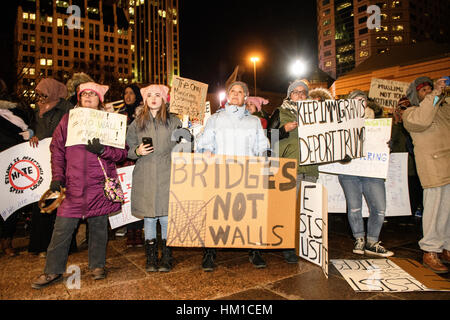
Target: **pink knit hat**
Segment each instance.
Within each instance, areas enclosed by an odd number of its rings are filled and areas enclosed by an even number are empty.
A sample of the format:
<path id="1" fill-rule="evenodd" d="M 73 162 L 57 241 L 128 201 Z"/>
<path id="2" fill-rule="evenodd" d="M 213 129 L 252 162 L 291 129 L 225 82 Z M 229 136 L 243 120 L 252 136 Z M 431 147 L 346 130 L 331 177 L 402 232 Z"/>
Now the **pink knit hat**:
<path id="1" fill-rule="evenodd" d="M 261 111 L 262 105 L 265 105 L 269 103 L 269 101 L 268 100 L 261 97 L 248 97 L 246 101 L 246 103 L 252 102 L 257 108 L 259 113 Z"/>
<path id="2" fill-rule="evenodd" d="M 90 90 L 95 92 L 99 98 L 100 102 L 102 102 L 103 104 L 104 99 L 104 95 L 105 95 L 109 88 L 109 86 L 105 85 L 101 85 L 94 82 L 87 82 L 79 85 L 78 100 L 79 102 L 81 93 L 84 91 Z"/>
<path id="3" fill-rule="evenodd" d="M 167 103 L 169 99 L 168 93 L 169 95 L 169 89 L 167 86 L 163 85 L 158 85 L 154 84 L 141 89 L 140 91 L 143 99 L 145 103 L 149 93 L 159 93 L 163 99 L 165 103 Z"/>

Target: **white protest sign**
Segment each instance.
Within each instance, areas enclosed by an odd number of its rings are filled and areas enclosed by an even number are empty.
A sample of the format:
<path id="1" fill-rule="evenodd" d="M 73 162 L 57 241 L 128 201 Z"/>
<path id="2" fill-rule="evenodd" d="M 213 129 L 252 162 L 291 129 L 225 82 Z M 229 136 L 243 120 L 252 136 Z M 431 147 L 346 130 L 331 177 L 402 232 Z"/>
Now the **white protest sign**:
<path id="1" fill-rule="evenodd" d="M 327 198 L 327 190 L 320 184 L 302 181 L 300 189 L 300 203 L 299 256 L 317 265 L 321 266 L 327 279 L 328 277 L 328 221 Z"/>
<path id="2" fill-rule="evenodd" d="M 117 173 L 124 193 L 125 199 L 124 203 L 122 206 L 122 211 L 119 213 L 114 215 L 110 215 L 109 218 L 111 229 L 115 229 L 124 225 L 137 221 L 141 220 L 141 219 L 134 217 L 131 212 L 131 200 L 130 200 L 132 184 L 132 176 L 135 165 L 132 166 L 123 167 L 117 169 Z"/>
<path id="3" fill-rule="evenodd" d="M 360 176 L 379 178 L 385 179 L 387 178 L 389 163 L 389 147 L 387 143 L 390 139 L 391 135 L 392 118 L 383 118 L 381 119 L 365 119 L 366 137 L 364 144 L 364 153 L 367 155 L 358 159 L 354 159 L 350 162 L 346 164 L 342 164 L 337 162 L 330 164 L 320 166 L 319 171 L 327 173 L 342 174 Z"/>
<path id="4" fill-rule="evenodd" d="M 211 116 L 211 110 L 210 103 L 208 100 L 205 104 L 205 112 L 203 120 L 203 122 L 202 122 L 205 127 L 207 121 Z"/>
<path id="5" fill-rule="evenodd" d="M 76 108 L 71 110 L 70 110 L 67 136 L 66 147 L 81 144 L 87 144 L 87 141 L 95 138 L 99 138 L 101 144 L 123 149 L 125 145 L 127 122 L 127 116 L 125 115 L 96 110 L 88 108 Z"/>
<path id="6" fill-rule="evenodd" d="M 405 271 L 399 267 L 392 261 L 388 259 L 353 260 L 333 260 L 331 262 L 352 288 L 355 292 L 401 292 L 424 291 L 430 291 L 428 288 Z"/>
<path id="7" fill-rule="evenodd" d="M 406 92 L 409 86 L 409 83 L 390 80 L 386 80 L 382 79 L 372 78 L 368 97 L 374 99 L 375 102 L 381 106 L 387 111 L 391 113 L 401 97 L 406 95 Z"/>
<path id="8" fill-rule="evenodd" d="M 387 178 L 385 183 L 386 191 L 386 216 L 407 216 L 411 215 L 408 186 L 407 164 L 408 160 L 408 153 L 392 153 L 390 156 L 389 168 Z M 324 185 L 328 192 L 328 212 L 339 213 L 346 213 L 346 202 L 345 195 L 338 180 L 338 176 L 333 174 L 320 173 L 318 182 Z M 368 207 L 364 197 L 363 198 L 363 205 L 362 209 L 363 217 L 369 217 L 369 212 Z"/>
<path id="9" fill-rule="evenodd" d="M 188 115 L 192 120 L 196 119 L 201 121 L 203 119 L 205 111 L 205 105 L 208 87 L 208 85 L 200 82 L 185 78 L 174 76 L 170 93 L 170 112 L 181 115 Z"/>
<path id="10" fill-rule="evenodd" d="M 51 138 L 40 140 L 37 148 L 31 147 L 28 141 L 10 148 L 0 153 L 0 172 L 3 174 L 4 178 L 0 188 L 0 214 L 5 221 L 13 212 L 29 204 L 39 201 L 40 197 L 48 190 L 52 178 L 49 146 L 51 142 Z"/>
<path id="11" fill-rule="evenodd" d="M 342 160 L 347 155 L 353 158 L 359 158 L 364 156 L 363 149 L 363 143 L 365 136 L 364 119 L 366 103 L 364 100 L 336 100 L 314 101 L 301 101 L 297 102 L 299 130 L 300 165 L 317 164 Z"/>

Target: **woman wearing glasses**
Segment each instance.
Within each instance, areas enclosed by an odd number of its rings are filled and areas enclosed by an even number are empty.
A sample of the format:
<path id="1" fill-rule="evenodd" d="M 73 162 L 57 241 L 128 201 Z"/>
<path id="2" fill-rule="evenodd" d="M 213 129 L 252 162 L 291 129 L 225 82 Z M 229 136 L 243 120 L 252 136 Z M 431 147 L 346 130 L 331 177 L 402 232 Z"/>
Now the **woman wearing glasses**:
<path id="1" fill-rule="evenodd" d="M 34 131 L 34 135 L 30 140 L 30 145 L 34 148 L 39 148 L 39 141 L 52 136 L 54 131 L 61 119 L 73 106 L 70 102 L 66 101 L 67 89 L 64 84 L 51 78 L 45 78 L 40 81 L 35 88 L 36 96 L 36 106 L 34 109 L 34 118 L 31 123 L 30 128 Z M 45 258 L 47 249 L 50 242 L 56 215 L 56 210 L 48 214 L 42 214 L 36 202 L 33 206 L 31 222 L 30 237 L 28 251 L 39 256 Z M 71 250 L 76 251 L 76 243 L 75 238 L 73 238 Z"/>
<path id="2" fill-rule="evenodd" d="M 287 96 L 280 107 L 276 109 L 272 115 L 268 125 L 269 133 L 273 150 L 279 149 L 279 154 L 274 156 L 295 159 L 300 163 L 300 157 L 297 116 L 297 106 L 296 102 L 309 99 L 309 86 L 307 80 L 296 80 L 288 87 Z M 301 166 L 299 165 L 297 169 L 297 192 L 301 181 L 316 182 L 319 175 L 317 165 L 311 165 Z M 298 263 L 298 258 L 293 249 L 283 251 L 284 257 L 287 263 Z M 274 133 L 277 128 L 279 136 L 277 142 Z"/>
<path id="3" fill-rule="evenodd" d="M 55 283 L 62 280 L 62 276 L 65 272 L 71 239 L 75 229 L 81 219 L 88 221 L 89 229 L 89 267 L 95 280 L 105 279 L 106 275 L 105 265 L 108 236 L 108 214 L 121 211 L 121 203 L 109 200 L 104 193 L 104 170 L 109 178 L 117 178 L 115 163 L 126 159 L 127 147 L 123 149 L 102 145 L 99 140 L 95 138 L 86 145 L 81 144 L 70 146 L 66 146 L 69 122 L 69 117 L 67 113 L 61 120 L 54 133 L 50 147 L 52 171 L 52 181 L 50 187 L 51 191 L 58 191 L 62 187 L 66 187 L 66 197 L 58 208 L 53 234 L 47 252 L 47 258 L 44 273 L 32 283 L 32 288 L 39 289 Z M 109 87 L 92 82 L 80 84 L 77 108 L 88 108 L 98 110 L 103 110 L 103 98 Z"/>

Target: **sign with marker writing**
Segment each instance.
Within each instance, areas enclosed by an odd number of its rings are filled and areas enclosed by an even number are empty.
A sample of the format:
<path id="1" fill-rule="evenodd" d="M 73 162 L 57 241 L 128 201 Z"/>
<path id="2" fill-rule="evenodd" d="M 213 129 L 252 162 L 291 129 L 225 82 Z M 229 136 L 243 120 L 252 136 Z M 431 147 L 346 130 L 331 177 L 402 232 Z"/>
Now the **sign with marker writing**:
<path id="1" fill-rule="evenodd" d="M 393 153 L 390 155 L 389 168 L 387 178 L 385 182 L 386 194 L 386 216 L 410 216 L 411 212 L 408 187 L 408 176 L 407 172 L 408 160 L 408 153 Z M 338 176 L 334 174 L 328 174 L 320 172 L 318 182 L 322 184 L 327 188 L 328 194 L 328 212 L 337 213 L 346 213 L 346 202 L 345 195 L 338 180 Z M 363 217 L 369 217 L 369 212 L 365 197 L 362 197 L 362 211 Z"/>
<path id="2" fill-rule="evenodd" d="M 388 141 L 390 140 L 391 134 L 392 118 L 383 118 L 379 119 L 365 119 L 366 137 L 364 141 L 364 147 L 365 156 L 358 159 L 354 159 L 350 162 L 345 164 L 335 163 L 319 166 L 319 170 L 326 173 L 343 174 L 349 175 L 370 177 L 386 179 L 388 172 L 390 151 L 389 150 Z"/>
<path id="3" fill-rule="evenodd" d="M 383 109 L 389 113 L 392 113 L 394 108 L 397 104 L 401 97 L 405 96 L 408 88 L 409 87 L 409 83 L 390 80 L 386 80 L 382 79 L 372 78 L 368 97 L 371 98 L 378 104 L 383 107 Z"/>
<path id="4" fill-rule="evenodd" d="M 297 102 L 299 129 L 300 165 L 318 164 L 337 161 L 344 159 L 347 154 L 352 158 L 359 158 L 364 156 L 363 146 L 363 142 L 365 138 L 364 115 L 366 104 L 365 100 L 335 100 L 317 101 L 314 100 L 310 101 L 301 101 Z"/>
<path id="5" fill-rule="evenodd" d="M 352 288 L 355 292 L 401 292 L 424 291 L 431 291 L 417 280 L 398 266 L 392 261 L 388 259 L 371 259 L 369 260 L 331 260 L 331 262 Z"/>
<path id="6" fill-rule="evenodd" d="M 131 212 L 131 200 L 130 200 L 132 184 L 132 176 L 135 165 L 118 168 L 117 167 L 117 172 L 120 183 L 125 197 L 124 202 L 122 205 L 122 209 L 119 213 L 109 216 L 109 220 L 111 229 L 115 229 L 133 222 L 140 221 L 141 219 L 134 217 Z"/>
<path id="7" fill-rule="evenodd" d="M 197 119 L 201 121 L 203 120 L 205 113 L 205 105 L 208 87 L 208 85 L 200 82 L 178 76 L 174 76 L 173 79 L 170 94 L 170 112 L 181 115 L 188 115 L 192 119 Z"/>
<path id="8" fill-rule="evenodd" d="M 328 279 L 328 220 L 327 197 L 327 190 L 320 184 L 302 181 L 300 188 L 300 207 L 299 250 L 299 256 L 302 258 L 322 267 L 325 275 Z"/>
<path id="9" fill-rule="evenodd" d="M 82 144 L 86 145 L 88 140 L 92 140 L 94 138 L 99 138 L 101 144 L 123 149 L 125 145 L 127 122 L 127 116 L 121 114 L 113 113 L 87 108 L 76 108 L 71 110 L 70 109 L 67 133 L 66 147 L 76 145 Z"/>
<path id="10" fill-rule="evenodd" d="M 37 148 L 30 147 L 29 142 L 25 142 L 12 147 L 0 153 L 0 171 L 3 175 L 4 179 L 0 189 L 0 215 L 5 220 L 16 211 L 29 204 L 39 201 L 40 197 L 48 190 L 52 178 L 50 157 L 50 148 L 51 138 L 40 140 Z"/>
<path id="11" fill-rule="evenodd" d="M 230 157 L 217 155 L 210 157 L 197 153 L 172 153 L 172 163 L 170 187 L 168 235 L 167 242 L 169 246 L 191 247 L 216 247 L 272 249 L 295 248 L 296 194 L 296 161 L 291 159 L 242 156 Z"/>

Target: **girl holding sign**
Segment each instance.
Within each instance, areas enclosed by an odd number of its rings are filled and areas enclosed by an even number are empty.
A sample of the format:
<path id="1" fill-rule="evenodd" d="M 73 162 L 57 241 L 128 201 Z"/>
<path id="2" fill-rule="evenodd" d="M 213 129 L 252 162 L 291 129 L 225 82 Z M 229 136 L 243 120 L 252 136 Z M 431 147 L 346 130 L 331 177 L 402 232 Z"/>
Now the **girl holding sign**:
<path id="1" fill-rule="evenodd" d="M 133 173 L 133 182 L 131 194 L 131 210 L 133 215 L 138 218 L 144 219 L 145 248 L 146 256 L 146 270 L 153 272 L 159 271 L 168 273 L 172 268 L 172 253 L 170 248 L 166 246 L 168 219 L 171 158 L 171 152 L 177 142 L 171 140 L 172 132 L 182 125 L 181 121 L 174 115 L 169 114 L 167 106 L 169 88 L 163 85 L 151 85 L 140 90 L 144 101 L 144 107 L 131 124 L 128 129 L 126 142 L 130 147 L 128 154 L 128 159 L 137 160 Z M 158 263 L 158 247 L 156 227 L 158 220 L 161 226 L 162 254 L 160 263 Z"/>
<path id="2" fill-rule="evenodd" d="M 32 283 L 32 288 L 39 289 L 62 280 L 62 276 L 66 270 L 69 248 L 74 231 L 80 219 L 87 219 L 89 226 L 89 267 L 95 280 L 106 278 L 106 252 L 108 237 L 108 214 L 121 211 L 121 203 L 109 200 L 104 193 L 104 169 L 108 177 L 117 178 L 115 163 L 125 160 L 127 153 L 127 148 L 121 149 L 100 144 L 99 139 L 88 140 L 88 145 L 80 144 L 66 147 L 69 123 L 69 114 L 65 114 L 55 130 L 50 147 L 51 154 L 52 180 L 50 187 L 52 191 L 60 191 L 61 186 L 66 188 L 66 196 L 57 210 L 57 215 L 51 241 L 47 251 L 47 258 L 44 273 Z M 83 108 L 102 109 L 103 98 L 109 87 L 90 82 L 81 84 L 78 95 L 79 107 Z"/>

